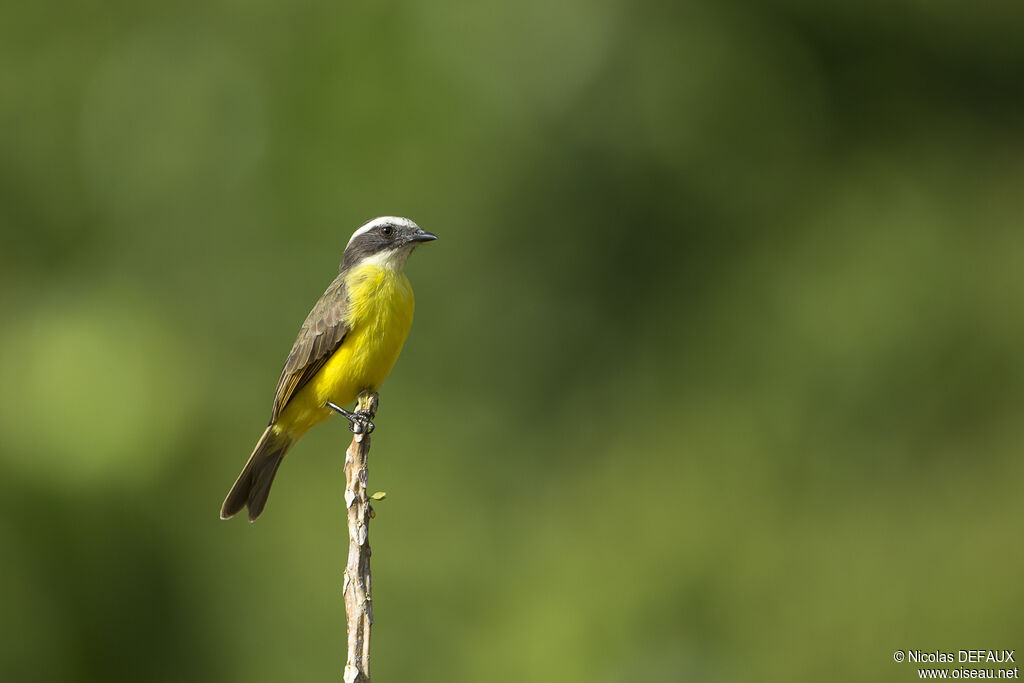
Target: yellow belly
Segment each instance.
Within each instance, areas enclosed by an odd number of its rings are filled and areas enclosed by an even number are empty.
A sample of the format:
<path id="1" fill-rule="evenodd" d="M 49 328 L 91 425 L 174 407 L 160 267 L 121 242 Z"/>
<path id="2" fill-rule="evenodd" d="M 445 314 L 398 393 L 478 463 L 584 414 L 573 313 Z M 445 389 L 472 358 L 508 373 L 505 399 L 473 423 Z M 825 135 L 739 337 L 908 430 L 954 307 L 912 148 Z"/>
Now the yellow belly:
<path id="1" fill-rule="evenodd" d="M 276 425 L 295 439 L 329 416 L 332 411 L 325 406 L 328 401 L 344 407 L 351 404 L 362 390 L 376 391 L 394 366 L 411 326 L 414 309 L 414 295 L 410 284 L 405 274 L 374 265 L 366 265 L 354 269 L 345 280 L 349 298 L 349 308 L 346 318 L 349 331 L 340 346 L 319 371 L 287 404 Z"/>

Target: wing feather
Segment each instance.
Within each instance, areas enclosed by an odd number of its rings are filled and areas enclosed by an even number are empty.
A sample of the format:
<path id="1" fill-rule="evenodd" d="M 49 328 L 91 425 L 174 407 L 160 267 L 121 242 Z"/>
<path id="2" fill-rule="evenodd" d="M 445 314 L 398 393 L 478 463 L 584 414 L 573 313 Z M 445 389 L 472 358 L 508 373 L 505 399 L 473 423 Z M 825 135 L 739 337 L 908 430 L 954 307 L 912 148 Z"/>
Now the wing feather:
<path id="1" fill-rule="evenodd" d="M 291 398 L 315 375 L 342 343 L 349 329 L 344 321 L 348 304 L 344 286 L 343 276 L 339 275 L 331 284 L 309 313 L 298 334 L 281 374 L 275 395 L 271 423 L 275 422 Z"/>

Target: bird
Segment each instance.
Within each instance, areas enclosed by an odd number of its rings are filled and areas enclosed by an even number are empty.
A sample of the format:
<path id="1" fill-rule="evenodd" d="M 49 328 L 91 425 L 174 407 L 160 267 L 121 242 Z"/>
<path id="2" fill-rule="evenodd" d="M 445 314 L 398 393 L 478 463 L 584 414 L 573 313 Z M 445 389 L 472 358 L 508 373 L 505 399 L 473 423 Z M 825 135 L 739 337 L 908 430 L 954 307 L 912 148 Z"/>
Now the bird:
<path id="1" fill-rule="evenodd" d="M 384 216 L 368 221 L 355 230 L 345 248 L 337 277 L 333 280 L 307 316 L 290 351 L 277 384 L 270 421 L 249 458 L 223 502 L 220 517 L 227 520 L 247 508 L 250 523 L 263 513 L 274 477 L 286 453 L 311 428 L 337 412 L 345 417 L 354 433 L 373 431 L 372 415 L 365 411 L 347 411 L 343 406 L 353 403 L 362 392 L 376 392 L 395 364 L 412 325 L 415 301 L 412 286 L 402 270 L 415 247 L 438 238 L 407 218 Z"/>

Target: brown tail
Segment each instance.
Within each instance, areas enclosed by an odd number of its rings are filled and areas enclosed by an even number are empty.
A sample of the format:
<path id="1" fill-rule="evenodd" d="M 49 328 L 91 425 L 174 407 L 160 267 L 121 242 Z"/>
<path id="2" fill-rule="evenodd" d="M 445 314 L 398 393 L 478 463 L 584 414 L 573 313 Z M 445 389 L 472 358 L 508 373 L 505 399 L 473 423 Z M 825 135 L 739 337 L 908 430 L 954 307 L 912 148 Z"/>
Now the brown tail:
<path id="1" fill-rule="evenodd" d="M 284 456 L 293 443 L 291 439 L 274 430 L 272 424 L 265 431 L 256 445 L 252 454 L 223 502 L 220 515 L 222 519 L 229 519 L 248 506 L 248 518 L 251 523 L 263 512 L 275 474 Z"/>

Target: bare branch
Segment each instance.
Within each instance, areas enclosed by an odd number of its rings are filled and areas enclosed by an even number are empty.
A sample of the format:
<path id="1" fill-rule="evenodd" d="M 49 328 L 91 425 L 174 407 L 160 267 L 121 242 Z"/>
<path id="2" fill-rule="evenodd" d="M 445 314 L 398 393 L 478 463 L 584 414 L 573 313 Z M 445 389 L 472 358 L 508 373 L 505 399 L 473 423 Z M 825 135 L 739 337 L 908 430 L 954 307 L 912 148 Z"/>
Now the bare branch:
<path id="1" fill-rule="evenodd" d="M 372 513 L 367 493 L 367 460 L 371 441 L 370 434 L 365 431 L 355 434 L 347 451 L 344 469 L 346 479 L 345 500 L 347 508 L 349 543 L 348 561 L 345 572 L 343 589 L 347 620 L 347 660 L 344 675 L 344 683 L 370 683 L 369 659 L 371 627 L 373 623 L 372 584 L 370 565 L 369 523 Z M 357 410 L 366 410 L 373 416 L 376 412 L 378 404 L 378 394 L 364 392 L 359 396 Z"/>

